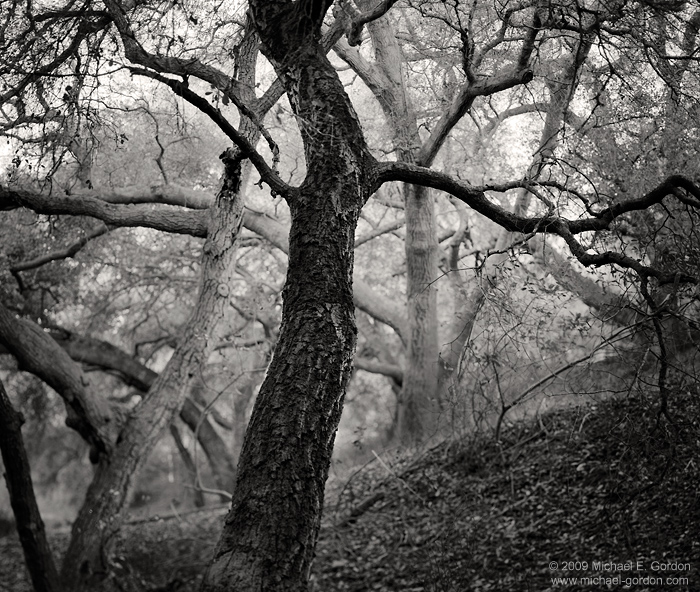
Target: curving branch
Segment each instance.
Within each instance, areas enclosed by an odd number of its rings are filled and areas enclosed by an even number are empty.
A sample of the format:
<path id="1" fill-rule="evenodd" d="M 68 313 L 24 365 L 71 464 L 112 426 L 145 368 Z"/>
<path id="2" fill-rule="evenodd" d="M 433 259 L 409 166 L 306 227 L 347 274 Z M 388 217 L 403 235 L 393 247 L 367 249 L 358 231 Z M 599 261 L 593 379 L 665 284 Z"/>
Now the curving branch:
<path id="1" fill-rule="evenodd" d="M 188 88 L 187 77 L 193 76 L 209 83 L 223 93 L 237 108 L 241 115 L 249 119 L 258 129 L 267 142 L 273 155 L 273 172 L 279 159 L 279 148 L 263 124 L 254 105 L 248 105 L 243 97 L 247 95 L 254 97 L 254 93 L 237 80 L 228 76 L 221 71 L 194 58 L 186 60 L 170 56 L 161 56 L 147 52 L 138 42 L 121 5 L 117 0 L 105 0 L 105 4 L 121 37 L 126 58 L 132 63 L 146 68 L 133 68 L 132 72 L 152 78 L 168 85 L 178 94 L 208 115 L 246 155 L 258 169 L 261 175 L 269 173 L 268 168 L 262 157 L 256 158 L 254 148 L 231 126 L 218 109 L 213 108 L 207 101 Z M 163 77 L 164 73 L 178 75 L 184 79 L 182 83 Z M 281 186 L 273 190 L 280 192 L 285 188 Z"/>
<path id="2" fill-rule="evenodd" d="M 356 357 L 354 361 L 354 365 L 355 369 L 364 371 L 370 373 L 379 374 L 394 379 L 399 386 L 402 384 L 404 374 L 402 368 L 396 364 L 388 363 L 366 358 Z"/>
<path id="3" fill-rule="evenodd" d="M 598 317 L 605 322 L 609 322 L 619 325 L 631 325 L 639 321 L 639 313 L 627 295 L 623 294 L 617 294 L 613 291 L 607 290 L 593 279 L 578 271 L 571 263 L 568 256 L 562 253 L 544 237 L 537 237 L 528 241 L 528 249 L 534 260 L 541 268 L 548 270 L 562 288 L 573 294 L 590 308 L 595 310 Z"/>
<path id="4" fill-rule="evenodd" d="M 10 272 L 15 273 L 35 269 L 48 263 L 55 261 L 74 257 L 79 251 L 93 239 L 103 235 L 109 232 L 109 228 L 104 224 L 100 224 L 85 236 L 67 247 L 46 254 L 27 261 L 21 262 L 10 267 Z"/>
<path id="5" fill-rule="evenodd" d="M 25 207 L 41 214 L 89 216 L 99 219 L 109 225 L 124 227 L 147 227 L 178 234 L 187 234 L 200 237 L 206 236 L 208 224 L 208 213 L 204 211 L 187 211 L 174 206 L 164 205 L 116 205 L 108 203 L 98 198 L 99 193 L 70 196 L 50 195 L 0 185 L 0 210 L 9 210 Z"/>
<path id="6" fill-rule="evenodd" d="M 91 197 L 97 197 L 102 201 L 114 204 L 164 204 L 183 207 L 195 210 L 204 210 L 214 205 L 214 197 L 213 193 L 181 186 L 173 183 L 167 183 L 162 185 L 144 186 L 132 186 L 114 189 L 110 191 L 101 188 L 99 192 L 81 192 L 73 194 L 74 197 L 80 197 L 84 195 Z"/>
<path id="7" fill-rule="evenodd" d="M 474 83 L 466 84 L 454 98 L 452 102 L 435 126 L 431 134 L 422 147 L 417 158 L 417 162 L 427 166 L 431 165 L 449 133 L 469 110 L 477 97 L 491 95 L 511 88 L 529 83 L 535 77 L 530 66 L 518 64 L 513 68 L 498 75 L 489 76 Z"/>
<path id="8" fill-rule="evenodd" d="M 163 231 L 200 237 L 207 237 L 210 212 L 206 210 L 186 210 L 168 204 L 175 203 L 183 204 L 196 202 L 196 207 L 205 207 L 214 198 L 202 192 L 174 186 L 161 186 L 156 189 L 144 189 L 140 194 L 135 188 L 104 194 L 96 192 L 67 196 L 49 196 L 45 194 L 0 186 L 0 211 L 25 207 L 41 214 L 92 216 L 110 225 L 121 227 L 146 227 Z M 360 309 L 393 328 L 401 338 L 405 340 L 405 317 L 399 306 L 378 294 L 363 280 L 355 277 L 354 284 L 355 303 Z M 281 251 L 287 253 L 289 228 L 264 214 L 246 209 L 243 222 L 244 227 L 261 236 Z M 155 205 L 151 203 L 151 198 L 165 203 Z"/>
<path id="9" fill-rule="evenodd" d="M 158 72 L 180 76 L 184 79 L 191 76 L 207 82 L 224 93 L 238 107 L 244 111 L 249 111 L 248 107 L 244 105 L 240 95 L 242 91 L 240 82 L 226 74 L 222 71 L 195 58 L 185 59 L 172 56 L 163 56 L 147 52 L 137 40 L 134 32 L 127 18 L 125 8 L 119 0 L 104 0 L 104 4 L 108 11 L 111 19 L 118 31 L 123 44 L 125 57 L 132 63 L 140 65 Z"/>
<path id="10" fill-rule="evenodd" d="M 106 341 L 84 336 L 62 329 L 55 329 L 49 333 L 74 361 L 118 373 L 126 385 L 131 386 L 146 394 L 158 377 L 158 374 L 121 349 Z M 207 417 L 203 417 L 198 405 L 188 396 L 180 412 L 180 418 L 196 436 L 209 461 L 218 487 L 231 489 L 235 474 L 235 466 L 225 445 Z"/>
<path id="11" fill-rule="evenodd" d="M 22 92 L 31 84 L 37 81 L 44 76 L 50 75 L 56 70 L 79 52 L 80 46 L 87 37 L 93 33 L 100 31 L 108 26 L 110 19 L 104 17 L 93 21 L 87 20 L 81 20 L 76 34 L 68 46 L 50 62 L 33 70 L 25 75 L 22 80 L 13 85 L 5 92 L 0 95 L 0 105 L 9 103 L 12 98 L 20 97 Z"/>
<path id="12" fill-rule="evenodd" d="M 544 216 L 527 217 L 513 213 L 491 201 L 486 195 L 487 191 L 503 192 L 516 188 L 531 189 L 538 186 L 553 186 L 549 182 L 537 183 L 526 180 L 496 185 L 474 186 L 466 182 L 427 168 L 401 162 L 382 162 L 375 167 L 377 187 L 388 181 L 401 181 L 441 190 L 455 197 L 508 231 L 532 235 L 546 233 L 555 234 L 563 238 L 574 256 L 585 266 L 615 265 L 633 270 L 642 277 L 653 277 L 661 284 L 677 282 L 699 283 L 699 277 L 666 272 L 643 264 L 639 261 L 620 252 L 608 251 L 601 253 L 591 253 L 574 237 L 585 232 L 608 230 L 619 217 L 626 213 L 643 210 L 660 203 L 668 196 L 700 210 L 700 187 L 684 176 L 672 175 L 646 194 L 636 199 L 628 200 L 603 209 L 584 219 L 568 219 L 557 215 L 551 210 Z M 678 192 L 683 189 L 688 195 Z"/>
<path id="13" fill-rule="evenodd" d="M 398 0 L 381 0 L 375 7 L 363 13 L 356 12 L 349 2 L 342 3 L 354 13 L 353 18 L 349 24 L 346 35 L 348 42 L 351 46 L 357 46 L 361 44 L 362 30 L 364 25 L 380 18 L 386 14 Z"/>

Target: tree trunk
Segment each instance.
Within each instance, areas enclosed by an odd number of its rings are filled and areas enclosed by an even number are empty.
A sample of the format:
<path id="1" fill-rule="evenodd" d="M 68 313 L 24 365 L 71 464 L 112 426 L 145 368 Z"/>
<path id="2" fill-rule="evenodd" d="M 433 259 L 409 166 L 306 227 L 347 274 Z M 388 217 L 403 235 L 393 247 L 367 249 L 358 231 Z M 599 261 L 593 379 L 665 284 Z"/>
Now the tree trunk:
<path id="1" fill-rule="evenodd" d="M 426 188 L 413 185 L 404 185 L 406 221 L 406 235 L 405 244 L 407 275 L 407 307 L 408 331 L 406 360 L 403 383 L 398 409 L 398 437 L 405 443 L 420 441 L 435 435 L 439 423 L 440 407 L 438 388 L 438 352 L 437 289 L 435 285 L 438 274 L 437 242 L 435 225 L 434 198 Z"/>
<path id="2" fill-rule="evenodd" d="M 438 246 L 436 232 L 434 195 L 425 187 L 403 184 L 406 231 L 405 245 L 407 288 L 406 300 L 407 320 L 404 338 L 406 349 L 403 384 L 398 402 L 396 436 L 402 441 L 408 443 L 422 440 L 436 433 L 440 412 L 438 385 L 438 319 L 437 310 Z M 369 63 L 346 44 L 340 45 L 338 51 L 363 79 L 379 103 L 392 130 L 398 156 L 402 161 L 430 167 L 430 162 L 418 162 L 421 145 L 416 114 L 410 99 L 403 68 L 405 60 L 389 16 L 385 16 L 367 25 L 375 51 L 374 65 Z M 373 3 L 365 1 L 360 4 L 367 10 Z"/>
<path id="3" fill-rule="evenodd" d="M 211 211 L 202 258 L 202 283 L 197 303 L 172 356 L 165 368 L 155 381 L 120 435 L 113 460 L 108 466 L 101 465 L 88 491 L 86 500 L 73 527 L 73 536 L 65 558 L 61 575 L 63 583 L 76 582 L 73 588 L 76 592 L 89 591 L 95 581 L 103 583 L 108 575 L 107 558 L 111 537 L 119 527 L 126 498 L 131 486 L 133 475 L 149 454 L 162 431 L 185 405 L 186 397 L 194 383 L 201 378 L 201 366 L 206 362 L 213 345 L 208 339 L 230 306 L 230 292 L 236 265 L 236 244 L 243 219 L 243 196 L 241 192 L 248 171 L 243 165 L 244 156 L 238 149 L 229 149 L 221 157 L 224 163 L 223 183 Z M 248 33 L 239 47 L 239 80 L 244 85 L 243 99 L 250 102 L 254 96 L 255 65 L 258 53 L 256 36 Z M 242 134 L 255 144 L 260 134 L 259 126 L 244 116 L 240 126 Z"/>
<path id="4" fill-rule="evenodd" d="M 289 263 L 284 293 L 283 315 L 279 338 L 270 367 L 258 395 L 243 444 L 233 502 L 220 539 L 202 585 L 202 591 L 249 591 L 302 592 L 306 589 L 323 507 L 324 489 L 356 341 L 352 283 L 354 234 L 359 213 L 372 189 L 372 158 L 367 152 L 359 124 L 346 93 L 318 41 L 322 19 L 329 3 L 302 2 L 290 3 L 250 2 L 264 53 L 283 82 L 300 126 L 306 155 L 307 175 L 302 187 L 287 194 L 292 220 L 289 241 Z"/>
<path id="5" fill-rule="evenodd" d="M 137 407 L 119 435 L 112 458 L 108 463 L 100 463 L 83 505 L 73 526 L 72 537 L 62 566 L 61 579 L 65 588 L 80 592 L 112 587 L 110 581 L 109 557 L 112 539 L 121 524 L 122 514 L 136 472 L 155 445 L 162 431 L 180 410 L 192 385 L 199 377 L 201 366 L 207 359 L 212 346 L 208 337 L 228 307 L 228 288 L 235 265 L 235 245 L 242 218 L 242 204 L 239 196 L 241 172 L 240 160 L 227 158 L 223 185 L 213 209 L 208 237 L 203 250 L 202 283 L 196 307 L 170 360 L 143 400 Z"/>
<path id="6" fill-rule="evenodd" d="M 333 194 L 327 183 L 321 183 L 314 191 L 304 192 L 298 198 L 306 207 L 293 207 L 289 267 L 284 295 L 283 323 L 278 344 L 266 378 L 259 392 L 243 445 L 233 503 L 202 590 L 261 590 L 290 591 L 304 590 L 319 527 L 325 483 L 356 340 L 351 285 L 352 261 L 352 240 L 356 218 L 339 216 L 330 200 L 339 199 L 352 188 L 336 188 Z M 310 203 L 319 204 L 314 208 L 307 208 Z"/>
<path id="7" fill-rule="evenodd" d="M 464 274 L 460 267 L 459 259 L 461 246 L 469 234 L 468 221 L 468 209 L 466 205 L 456 200 L 451 200 L 460 217 L 459 226 L 447 245 L 446 269 L 451 295 L 451 318 L 446 324 L 441 340 L 441 345 L 438 363 L 438 392 L 446 413 L 450 414 L 454 422 L 455 412 L 459 409 L 460 397 L 455 391 L 455 371 L 471 336 L 478 312 L 483 303 L 483 295 L 468 294 Z"/>
<path id="8" fill-rule="evenodd" d="M 60 592 L 58 575 L 51 550 L 46 539 L 44 525 L 36 501 L 31 478 L 29 463 L 23 441 L 21 430 L 23 419 L 20 413 L 15 411 L 0 380 L 0 448 L 5 469 L 5 476 L 17 529 L 24 553 L 26 563 L 35 592 Z"/>

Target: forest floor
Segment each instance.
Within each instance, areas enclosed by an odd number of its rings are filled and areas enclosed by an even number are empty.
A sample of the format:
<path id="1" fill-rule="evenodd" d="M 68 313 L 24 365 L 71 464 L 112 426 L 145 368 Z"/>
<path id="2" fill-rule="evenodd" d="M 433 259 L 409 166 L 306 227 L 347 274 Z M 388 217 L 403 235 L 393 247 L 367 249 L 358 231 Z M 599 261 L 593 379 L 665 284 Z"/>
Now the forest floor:
<path id="1" fill-rule="evenodd" d="M 428 450 L 398 458 L 377 457 L 342 482 L 336 480 L 329 489 L 327 505 L 312 575 L 311 592 L 497 592 L 614 590 L 700 592 L 700 403 L 697 394 L 677 393 L 669 400 L 668 417 L 659 413 L 659 400 L 624 399 L 552 412 L 509 429 L 499 441 L 485 437 L 446 442 Z M 128 525 L 119 536 L 120 581 L 131 581 L 134 590 L 197 590 L 197 581 L 215 543 L 225 509 L 221 507 Z M 0 537 L 0 590 L 29 591 L 16 536 Z M 51 539 L 57 551 L 66 545 L 68 534 L 52 532 Z"/>

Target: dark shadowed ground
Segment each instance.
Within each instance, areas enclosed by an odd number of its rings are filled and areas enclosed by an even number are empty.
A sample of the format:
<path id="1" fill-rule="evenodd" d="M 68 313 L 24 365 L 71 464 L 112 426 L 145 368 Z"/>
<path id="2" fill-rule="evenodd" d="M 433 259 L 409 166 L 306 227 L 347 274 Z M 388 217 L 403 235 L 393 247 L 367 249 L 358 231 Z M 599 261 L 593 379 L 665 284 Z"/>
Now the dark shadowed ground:
<path id="1" fill-rule="evenodd" d="M 345 480 L 332 483 L 312 577 L 312 592 L 370 591 L 417 592 L 615 590 L 692 592 L 700 589 L 700 405 L 694 393 L 676 393 L 670 403 L 670 418 L 659 414 L 657 400 L 627 399 L 551 413 L 507 431 L 499 444 L 486 437 L 449 443 L 399 459 L 377 458 Z M 196 590 L 197 579 L 215 543 L 225 508 L 220 507 L 127 525 L 121 536 L 115 575 L 127 590 Z M 25 592 L 28 588 L 16 536 L 0 537 L 0 591 Z M 51 533 L 57 550 L 66 545 L 68 533 Z M 566 577 L 591 578 L 582 582 L 552 580 Z"/>

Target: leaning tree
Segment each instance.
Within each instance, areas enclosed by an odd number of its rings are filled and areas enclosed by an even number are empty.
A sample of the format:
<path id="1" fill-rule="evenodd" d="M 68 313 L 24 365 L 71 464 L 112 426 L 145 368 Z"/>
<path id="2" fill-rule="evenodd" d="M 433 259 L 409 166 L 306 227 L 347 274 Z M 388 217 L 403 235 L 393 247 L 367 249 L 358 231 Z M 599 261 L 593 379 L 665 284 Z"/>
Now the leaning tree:
<path id="1" fill-rule="evenodd" d="M 606 87 L 617 85 L 613 98 L 622 96 L 619 67 L 647 76 L 651 69 L 675 85 L 674 98 L 694 87 L 690 62 L 696 49 L 697 18 L 686 3 L 543 1 L 509 3 L 363 2 L 320 0 L 251 0 L 248 5 L 114 0 L 28 4 L 15 0 L 1 16 L 3 130 L 25 142 L 41 142 L 75 165 L 77 184 L 69 191 L 54 191 L 56 170 L 49 168 L 40 185 L 23 184 L 21 175 L 0 186 L 1 209 L 28 208 L 41 214 L 92 216 L 111 226 L 140 226 L 206 238 L 197 303 L 163 372 L 144 386 L 149 391 L 127 417 L 120 417 L 89 389 L 80 369 L 52 336 L 30 320 L 0 307 L 0 344 L 64 398 L 70 423 L 90 444 L 97 471 L 75 525 L 60 577 L 64 589 L 93 590 L 110 584 L 109 552 L 135 473 L 160 434 L 182 408 L 201 365 L 213 348 L 210 337 L 228 305 L 240 226 L 259 232 L 289 253 L 279 337 L 244 437 L 230 512 L 203 583 L 203 590 L 305 590 L 322 512 L 325 483 L 356 344 L 355 305 L 398 330 L 406 330 L 401 319 L 352 279 L 355 230 L 368 199 L 386 183 L 403 183 L 411 235 L 407 249 L 409 276 L 409 355 L 418 370 L 438 359 L 436 339 L 425 332 L 436 309 L 430 286 L 437 268 L 431 190 L 447 194 L 504 229 L 496 251 L 543 234 L 557 237 L 583 267 L 611 265 L 636 273 L 652 313 L 659 314 L 654 288 L 697 281 L 690 269 L 661 266 L 623 241 L 599 239 L 645 211 L 654 213 L 672 202 L 680 215 L 692 216 L 700 204 L 700 188 L 680 171 L 666 171 L 639 194 L 622 199 L 584 191 L 587 170 L 562 177 L 542 172 L 556 157 L 561 131 L 567 124 L 583 135 Z M 198 202 L 195 195 L 165 189 L 137 196 L 100 190 L 91 179 L 90 129 L 107 80 L 116 86 L 125 74 L 154 81 L 211 119 L 232 144 L 221 156 L 225 171 L 215 200 L 201 209 L 182 207 Z M 508 114 L 543 112 L 544 125 L 535 159 L 524 177 L 480 184 L 468 182 L 456 170 L 440 171 L 435 164 L 441 146 L 481 99 L 504 118 L 510 109 L 495 100 L 517 87 L 527 87 L 547 100 Z M 397 64 L 410 64 L 412 44 L 424 62 L 431 54 L 418 31 L 437 22 L 447 27 L 454 63 L 441 64 L 450 91 L 441 96 L 437 120 L 424 139 L 408 96 L 410 79 Z M 386 158 L 371 149 L 363 124 L 328 53 L 333 46 L 375 94 L 396 138 Z M 288 100 L 303 145 L 304 169 L 302 182 L 290 184 L 279 173 L 280 146 L 265 124 L 265 115 L 284 94 Z M 291 221 L 288 236 L 264 217 L 243 210 L 243 193 L 249 162 L 270 191 L 288 204 Z M 400 48 L 390 26 L 400 15 L 412 36 Z M 586 62 L 586 75 L 599 81 L 595 92 L 579 91 Z M 493 197 L 519 191 L 514 211 Z M 417 423 L 414 393 L 405 413 L 407 426 Z M 418 376 L 429 391 L 437 389 L 438 374 Z M 361 52 L 366 33 L 375 55 L 375 65 Z M 270 65 L 256 76 L 259 50 Z M 463 304 L 476 312 L 474 291 Z M 431 68 L 418 65 L 421 76 Z"/>

